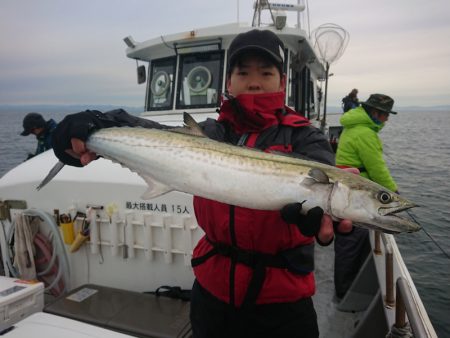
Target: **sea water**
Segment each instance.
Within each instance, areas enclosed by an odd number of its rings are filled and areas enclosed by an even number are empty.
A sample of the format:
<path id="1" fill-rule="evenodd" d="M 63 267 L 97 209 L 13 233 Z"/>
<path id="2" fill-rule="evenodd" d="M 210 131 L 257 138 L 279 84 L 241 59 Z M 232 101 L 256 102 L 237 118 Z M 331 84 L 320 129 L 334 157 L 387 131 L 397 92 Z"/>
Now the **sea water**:
<path id="1" fill-rule="evenodd" d="M 412 234 L 400 234 L 395 237 L 400 250 L 436 331 L 439 337 L 450 337 L 450 317 L 448 313 L 450 306 L 450 238 L 450 111 L 430 112 L 425 111 L 417 112 L 400 111 L 398 115 L 392 115 L 380 135 L 384 145 L 385 158 L 392 175 L 398 184 L 400 193 L 421 206 L 412 210 L 413 215 L 425 230 Z M 19 135 L 22 130 L 22 121 L 25 113 L 0 113 L 0 177 L 26 159 L 28 153 L 34 153 L 36 146 L 36 141 L 33 135 L 25 137 Z M 53 118 L 58 123 L 65 114 L 56 114 L 42 113 L 45 119 Z M 330 116 L 330 120 L 337 120 L 338 116 Z"/>
<path id="2" fill-rule="evenodd" d="M 416 233 L 396 235 L 396 240 L 403 257 L 439 337 L 450 337 L 450 318 L 448 314 L 450 306 L 450 239 L 450 111 L 445 112 L 400 112 L 397 116 L 392 115 L 380 135 L 383 141 L 387 161 L 392 174 L 398 184 L 400 193 L 420 205 L 412 211 L 424 230 Z"/>

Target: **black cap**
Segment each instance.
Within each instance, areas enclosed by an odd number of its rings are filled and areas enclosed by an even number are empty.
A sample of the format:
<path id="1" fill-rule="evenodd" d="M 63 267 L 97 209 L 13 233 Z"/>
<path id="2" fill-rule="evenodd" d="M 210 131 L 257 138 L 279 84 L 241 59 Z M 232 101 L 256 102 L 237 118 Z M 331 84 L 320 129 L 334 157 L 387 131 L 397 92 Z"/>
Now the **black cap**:
<path id="1" fill-rule="evenodd" d="M 31 112 L 26 115 L 23 120 L 23 131 L 20 135 L 25 136 L 29 135 L 34 128 L 44 128 L 46 124 L 46 123 L 43 117 L 38 113 Z"/>
<path id="2" fill-rule="evenodd" d="M 284 45 L 283 43 L 276 34 L 269 30 L 262 30 L 254 29 L 247 32 L 238 34 L 231 43 L 228 52 L 228 60 L 229 72 L 234 65 L 237 59 L 243 52 L 254 51 L 259 51 L 265 53 L 274 63 L 274 64 L 282 73 L 285 56 L 284 55 Z"/>
<path id="3" fill-rule="evenodd" d="M 366 106 L 374 108 L 385 113 L 392 114 L 397 114 L 397 112 L 393 111 L 392 110 L 394 104 L 394 100 L 390 97 L 386 95 L 382 94 L 371 94 L 368 100 L 362 103 L 363 106 Z"/>

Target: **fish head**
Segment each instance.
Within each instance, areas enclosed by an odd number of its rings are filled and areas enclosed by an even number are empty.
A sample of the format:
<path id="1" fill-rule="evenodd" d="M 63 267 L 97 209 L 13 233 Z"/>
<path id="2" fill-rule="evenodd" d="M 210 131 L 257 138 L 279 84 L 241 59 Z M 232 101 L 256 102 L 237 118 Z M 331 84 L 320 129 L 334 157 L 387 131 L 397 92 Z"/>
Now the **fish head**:
<path id="1" fill-rule="evenodd" d="M 330 201 L 331 214 L 340 219 L 350 219 L 357 225 L 367 228 L 379 230 L 388 233 L 415 232 L 421 229 L 421 226 L 408 218 L 402 217 L 396 214 L 417 206 L 416 204 L 397 194 L 369 180 L 365 180 L 352 187 L 338 182 L 334 183 L 332 195 Z"/>

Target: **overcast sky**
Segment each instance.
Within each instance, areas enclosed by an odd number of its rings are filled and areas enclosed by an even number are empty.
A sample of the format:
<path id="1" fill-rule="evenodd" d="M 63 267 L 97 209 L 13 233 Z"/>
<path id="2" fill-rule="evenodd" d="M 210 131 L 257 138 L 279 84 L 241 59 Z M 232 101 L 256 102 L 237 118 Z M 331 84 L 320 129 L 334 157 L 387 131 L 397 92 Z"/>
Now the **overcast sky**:
<path id="1" fill-rule="evenodd" d="M 160 35 L 237 21 L 237 1 L 211 0 L 163 0 L 0 0 L 0 104 L 108 104 L 128 106 L 143 106 L 145 86 L 136 84 L 135 60 L 126 58 L 123 37 L 130 35 L 137 41 L 143 41 Z M 348 47 L 341 59 L 331 65 L 329 105 L 339 106 L 341 98 L 353 88 L 359 88 L 359 98 L 365 100 L 370 93 L 381 92 L 392 96 L 400 106 L 415 105 L 450 105 L 450 0 L 341 0 L 309 0 L 310 8 L 311 30 L 324 23 L 338 23 L 350 33 Z M 239 18 L 241 22 L 251 22 L 253 0 L 240 0 Z"/>

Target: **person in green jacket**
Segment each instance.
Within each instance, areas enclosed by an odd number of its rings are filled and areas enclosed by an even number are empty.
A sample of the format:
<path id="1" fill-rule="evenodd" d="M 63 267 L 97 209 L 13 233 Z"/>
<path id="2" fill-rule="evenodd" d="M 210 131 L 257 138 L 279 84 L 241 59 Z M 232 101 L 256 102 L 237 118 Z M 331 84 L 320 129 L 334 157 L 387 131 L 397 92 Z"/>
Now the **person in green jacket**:
<path id="1" fill-rule="evenodd" d="M 353 167 L 359 169 L 361 175 L 381 185 L 394 192 L 398 192 L 397 185 L 391 175 L 383 157 L 383 146 L 378 134 L 388 120 L 391 114 L 398 114 L 392 110 L 394 101 L 391 97 L 381 94 L 372 94 L 367 101 L 363 102 L 360 106 L 347 112 L 341 117 L 340 122 L 344 128 L 339 140 L 336 156 L 336 166 L 343 168 Z M 336 295 L 339 299 L 343 297 L 351 285 L 365 259 L 370 251 L 369 234 L 366 229 L 356 228 L 351 234 L 344 236 L 338 234 L 335 238 L 335 266 L 334 279 Z"/>

